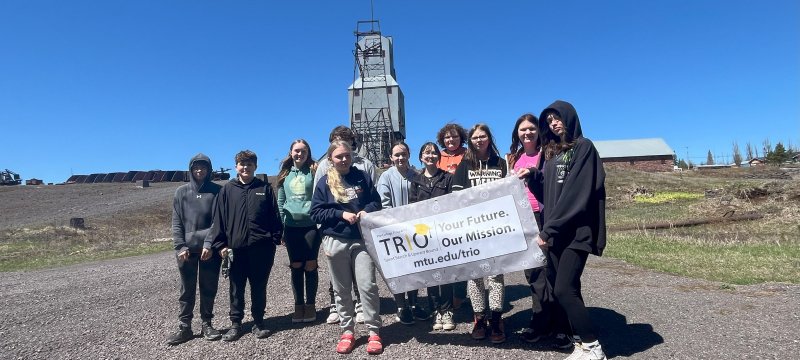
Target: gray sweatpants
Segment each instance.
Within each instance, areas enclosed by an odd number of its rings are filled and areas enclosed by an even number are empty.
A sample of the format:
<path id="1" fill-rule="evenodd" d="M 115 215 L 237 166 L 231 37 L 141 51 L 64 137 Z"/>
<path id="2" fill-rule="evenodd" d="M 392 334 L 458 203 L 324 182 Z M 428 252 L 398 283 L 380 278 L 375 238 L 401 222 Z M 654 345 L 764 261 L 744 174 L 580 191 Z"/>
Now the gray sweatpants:
<path id="1" fill-rule="evenodd" d="M 355 307 L 352 295 L 353 278 L 360 292 L 363 315 L 365 319 L 365 324 L 370 332 L 378 335 L 381 322 L 379 313 L 380 301 L 374 262 L 368 254 L 363 240 L 357 240 L 338 238 L 326 235 L 322 241 L 322 247 L 330 269 L 337 310 L 341 318 L 340 325 L 343 331 L 353 331 L 355 324 Z"/>

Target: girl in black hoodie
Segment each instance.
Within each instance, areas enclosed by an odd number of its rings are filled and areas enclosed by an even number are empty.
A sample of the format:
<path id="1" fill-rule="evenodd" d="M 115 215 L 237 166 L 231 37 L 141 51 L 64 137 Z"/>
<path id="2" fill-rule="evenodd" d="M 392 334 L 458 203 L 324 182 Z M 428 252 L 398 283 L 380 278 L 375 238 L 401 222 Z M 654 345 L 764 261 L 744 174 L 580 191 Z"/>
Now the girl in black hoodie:
<path id="1" fill-rule="evenodd" d="M 545 158 L 541 172 L 534 169 L 528 177 L 528 186 L 538 199 L 543 199 L 544 223 L 537 242 L 543 249 L 549 249 L 548 276 L 554 285 L 554 295 L 563 309 L 562 319 L 555 322 L 561 333 L 573 333 L 574 353 L 567 359 L 606 359 L 604 353 L 598 341 L 581 293 L 580 279 L 589 254 L 600 256 L 606 244 L 604 168 L 598 153 L 592 142 L 583 136 L 577 112 L 571 104 L 563 101 L 556 101 L 543 111 L 539 119 L 540 136 Z"/>

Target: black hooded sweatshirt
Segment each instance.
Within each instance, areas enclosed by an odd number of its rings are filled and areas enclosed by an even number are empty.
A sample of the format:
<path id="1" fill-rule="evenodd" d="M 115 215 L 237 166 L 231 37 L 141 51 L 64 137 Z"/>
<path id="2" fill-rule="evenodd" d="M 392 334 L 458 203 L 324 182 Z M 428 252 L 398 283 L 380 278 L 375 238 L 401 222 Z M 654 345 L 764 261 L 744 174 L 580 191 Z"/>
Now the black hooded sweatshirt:
<path id="1" fill-rule="evenodd" d="M 605 174 L 602 162 L 596 149 L 591 141 L 583 136 L 577 112 L 571 104 L 559 100 L 552 104 L 542 112 L 539 119 L 540 141 L 545 149 L 550 142 L 559 142 L 559 137 L 550 129 L 545 115 L 555 110 L 561 118 L 568 138 L 575 142 L 569 150 L 557 152 L 550 160 L 545 160 L 541 172 L 535 169 L 528 181 L 528 186 L 538 199 L 543 199 L 543 212 L 544 224 L 539 236 L 556 250 L 568 248 L 585 251 L 600 256 L 606 245 L 605 203 L 606 195 L 604 183 Z"/>
<path id="2" fill-rule="evenodd" d="M 187 249 L 192 253 L 200 253 L 203 247 L 204 240 L 211 227 L 213 216 L 213 207 L 221 186 L 212 182 L 212 167 L 210 158 L 200 152 L 189 161 L 190 183 L 178 187 L 173 199 L 172 228 L 174 248 L 177 255 Z M 192 166 L 203 161 L 206 165 L 208 170 L 205 178 L 201 181 L 197 181 L 191 173 Z"/>
<path id="3" fill-rule="evenodd" d="M 237 176 L 223 186 L 217 198 L 213 224 L 204 246 L 208 248 L 221 249 L 227 247 L 233 249 L 237 249 L 259 244 L 279 244 L 282 236 L 283 226 L 279 216 L 276 196 L 270 184 L 256 177 L 248 184 L 242 184 Z"/>

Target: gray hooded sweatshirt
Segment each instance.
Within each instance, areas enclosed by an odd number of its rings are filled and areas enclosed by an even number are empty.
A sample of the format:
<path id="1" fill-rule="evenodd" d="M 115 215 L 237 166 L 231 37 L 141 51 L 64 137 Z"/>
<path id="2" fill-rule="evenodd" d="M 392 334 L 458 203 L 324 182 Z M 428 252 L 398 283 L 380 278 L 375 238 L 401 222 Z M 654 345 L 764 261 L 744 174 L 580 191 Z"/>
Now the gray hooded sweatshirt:
<path id="1" fill-rule="evenodd" d="M 222 186 L 212 182 L 212 165 L 210 159 L 200 152 L 189 161 L 190 183 L 180 186 L 176 191 L 173 201 L 172 227 L 174 248 L 177 254 L 187 249 L 192 253 L 201 253 L 203 246 L 204 240 L 212 225 L 213 213 L 213 207 L 216 202 L 216 198 Z M 191 174 L 191 167 L 198 162 L 205 162 L 209 168 L 205 180 L 198 182 Z"/>
<path id="2" fill-rule="evenodd" d="M 410 179 L 416 175 L 416 170 L 409 166 L 404 178 L 400 173 L 397 167 L 393 166 L 383 173 L 380 177 L 376 186 L 381 199 L 382 207 L 384 209 L 406 205 L 409 203 L 409 195 Z"/>

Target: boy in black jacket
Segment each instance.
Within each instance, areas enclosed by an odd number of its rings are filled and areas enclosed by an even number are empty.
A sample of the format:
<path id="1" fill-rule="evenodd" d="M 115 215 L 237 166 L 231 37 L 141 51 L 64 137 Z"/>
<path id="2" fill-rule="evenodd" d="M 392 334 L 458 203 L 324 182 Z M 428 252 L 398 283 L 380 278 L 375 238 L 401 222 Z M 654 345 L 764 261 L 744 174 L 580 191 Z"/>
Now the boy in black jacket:
<path id="1" fill-rule="evenodd" d="M 244 150 L 235 155 L 237 177 L 224 185 L 218 196 L 211 231 L 205 241 L 204 247 L 218 250 L 223 258 L 230 256 L 230 319 L 233 325 L 221 338 L 226 341 L 234 341 L 243 335 L 242 324 L 245 301 L 244 297 L 246 284 L 249 280 L 251 290 L 251 311 L 254 321 L 252 332 L 259 338 L 267 337 L 270 333 L 263 322 L 265 312 L 267 283 L 274 260 L 276 245 L 280 243 L 283 228 L 278 212 L 276 197 L 269 183 L 256 178 L 257 156 L 252 151 Z"/>

